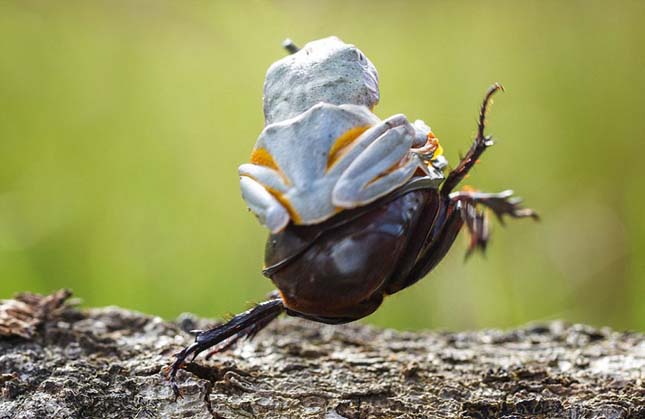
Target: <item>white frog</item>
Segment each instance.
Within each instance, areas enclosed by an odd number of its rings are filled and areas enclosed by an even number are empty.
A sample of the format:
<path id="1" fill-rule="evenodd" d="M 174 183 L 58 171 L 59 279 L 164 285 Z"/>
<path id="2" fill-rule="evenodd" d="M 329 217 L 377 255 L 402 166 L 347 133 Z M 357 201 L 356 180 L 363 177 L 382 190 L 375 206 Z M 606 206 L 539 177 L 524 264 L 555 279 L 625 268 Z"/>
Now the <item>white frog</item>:
<path id="1" fill-rule="evenodd" d="M 366 205 L 405 185 L 417 171 L 434 180 L 438 186 L 443 179 L 443 169 L 447 164 L 438 141 L 428 126 L 420 119 L 411 124 L 402 113 L 381 121 L 372 111 L 379 100 L 378 76 L 375 67 L 359 49 L 333 36 L 306 44 L 302 49 L 292 48 L 292 54 L 274 63 L 268 70 L 264 85 L 264 101 L 265 127 L 257 140 L 249 162 L 239 167 L 242 195 L 249 208 L 272 233 L 279 233 L 291 222 L 297 225 L 310 225 L 322 222 L 344 210 Z"/>

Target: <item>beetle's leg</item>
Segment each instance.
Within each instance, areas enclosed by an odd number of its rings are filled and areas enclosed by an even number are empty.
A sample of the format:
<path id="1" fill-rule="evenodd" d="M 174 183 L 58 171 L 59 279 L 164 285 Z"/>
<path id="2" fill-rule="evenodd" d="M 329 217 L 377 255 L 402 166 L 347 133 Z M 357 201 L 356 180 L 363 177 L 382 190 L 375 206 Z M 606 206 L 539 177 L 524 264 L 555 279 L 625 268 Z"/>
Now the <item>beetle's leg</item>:
<path id="1" fill-rule="evenodd" d="M 226 323 L 206 331 L 200 331 L 195 338 L 195 342 L 175 355 L 176 359 L 170 367 L 169 376 L 171 385 L 176 398 L 181 396 L 176 380 L 177 373 L 182 367 L 187 359 L 192 356 L 193 359 L 202 352 L 229 339 L 236 341 L 240 338 L 253 336 L 277 317 L 285 310 L 281 298 L 273 298 L 255 306 L 249 310 L 237 315 Z M 226 342 L 225 347 L 231 346 Z"/>
<path id="2" fill-rule="evenodd" d="M 538 214 L 530 209 L 521 207 L 519 198 L 512 196 L 512 191 L 505 191 L 498 193 L 485 193 L 473 191 L 460 191 L 451 194 L 449 198 L 443 198 L 445 203 L 440 210 L 428 233 L 427 242 L 424 247 L 416 247 L 418 255 L 414 264 L 409 273 L 405 273 L 405 267 L 399 267 L 402 277 L 394 277 L 385 288 L 386 294 L 392 294 L 415 283 L 429 273 L 444 257 L 452 245 L 463 225 L 465 224 L 471 239 L 466 255 L 470 255 L 477 248 L 484 250 L 489 238 L 489 227 L 486 213 L 477 208 L 478 203 L 491 209 L 502 223 L 505 215 L 515 218 L 531 217 L 538 220 Z M 419 231 L 423 231 L 423 227 L 419 225 Z M 424 240 L 417 236 L 414 240 Z"/>
<path id="3" fill-rule="evenodd" d="M 476 249 L 480 249 L 483 252 L 485 252 L 490 236 L 489 218 L 487 213 L 480 209 L 473 202 L 465 201 L 461 208 L 461 216 L 467 228 L 470 239 L 468 247 L 465 256 L 467 259 Z"/>
<path id="4" fill-rule="evenodd" d="M 208 360 L 214 355 L 227 350 L 233 346 L 241 339 L 245 339 L 249 340 L 254 338 L 256 334 L 264 328 L 276 318 L 274 317 L 266 317 L 253 324 L 235 335 L 218 344 L 208 352 L 204 358 Z M 272 300 L 281 298 L 278 291 L 274 290 L 266 296 L 267 299 Z"/>
<path id="5" fill-rule="evenodd" d="M 442 187 L 441 192 L 443 196 L 448 196 L 452 191 L 464 178 L 472 168 L 486 149 L 494 144 L 491 136 L 486 136 L 484 132 L 485 126 L 485 120 L 487 109 L 493 95 L 504 88 L 498 83 L 496 83 L 490 87 L 485 96 L 480 109 L 477 133 L 475 140 L 466 154 L 460 161 L 458 165 L 448 175 Z"/>
<path id="6" fill-rule="evenodd" d="M 470 203 L 474 205 L 480 204 L 491 209 L 501 223 L 504 224 L 504 216 L 506 215 L 512 218 L 521 218 L 530 217 L 538 221 L 539 217 L 534 210 L 527 208 L 521 207 L 521 198 L 513 196 L 513 190 L 507 190 L 497 193 L 487 193 L 469 190 L 464 190 L 450 193 L 450 199 L 454 201 L 460 201 Z"/>
<path id="7" fill-rule="evenodd" d="M 529 208 L 524 208 L 520 205 L 521 199 L 513 196 L 513 190 L 508 190 L 497 193 L 486 193 L 468 190 L 451 193 L 450 196 L 451 202 L 462 202 L 461 210 L 461 214 L 470 235 L 470 243 L 466 254 L 467 258 L 474 250 L 478 248 L 485 251 L 490 236 L 489 227 L 488 215 L 478 207 L 478 204 L 487 207 L 492 210 L 501 224 L 504 224 L 504 216 L 508 216 L 514 218 L 524 218 L 528 217 L 538 220 L 539 216 L 535 211 Z"/>
<path id="8" fill-rule="evenodd" d="M 276 317 L 265 317 L 238 333 L 222 342 L 209 351 L 204 358 L 208 360 L 214 355 L 227 350 L 233 346 L 239 341 L 243 339 L 249 340 L 254 338 L 256 334 L 270 324 Z"/>

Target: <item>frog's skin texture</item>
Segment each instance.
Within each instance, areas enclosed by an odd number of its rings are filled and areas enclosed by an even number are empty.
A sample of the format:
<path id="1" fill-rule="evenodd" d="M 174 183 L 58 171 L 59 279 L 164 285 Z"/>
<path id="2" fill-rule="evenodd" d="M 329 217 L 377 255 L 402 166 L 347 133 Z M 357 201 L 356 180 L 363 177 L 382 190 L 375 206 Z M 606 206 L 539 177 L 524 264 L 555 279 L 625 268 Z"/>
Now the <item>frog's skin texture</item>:
<path id="1" fill-rule="evenodd" d="M 251 155 L 251 162 L 239 167 L 242 196 L 253 213 L 273 234 L 283 230 L 291 220 L 295 225 L 311 225 L 325 221 L 343 210 L 366 205 L 402 186 L 419 170 L 437 181 L 437 187 L 443 179 L 442 169 L 446 160 L 434 154 L 438 147 L 429 127 L 421 121 L 411 124 L 404 115 L 396 115 L 382 121 L 369 110 L 379 99 L 376 70 L 370 61 L 355 46 L 344 43 L 337 38 L 331 37 L 308 43 L 303 49 L 274 63 L 268 71 L 265 83 L 264 107 L 267 124 L 258 139 Z"/>
<path id="2" fill-rule="evenodd" d="M 298 115 L 320 102 L 339 105 L 346 104 L 362 105 L 371 110 L 379 101 L 378 75 L 373 63 L 354 45 L 346 44 L 335 36 L 310 42 L 297 52 L 285 57 L 271 65 L 267 72 L 264 85 L 264 112 L 266 125 L 285 120 Z"/>

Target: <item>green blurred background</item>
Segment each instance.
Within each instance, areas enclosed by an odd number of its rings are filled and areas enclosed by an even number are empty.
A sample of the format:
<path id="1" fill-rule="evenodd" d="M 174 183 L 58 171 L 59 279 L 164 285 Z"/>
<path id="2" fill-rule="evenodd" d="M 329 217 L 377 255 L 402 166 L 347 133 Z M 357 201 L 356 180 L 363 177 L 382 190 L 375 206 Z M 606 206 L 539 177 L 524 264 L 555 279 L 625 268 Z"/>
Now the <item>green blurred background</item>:
<path id="1" fill-rule="evenodd" d="M 503 327 L 558 318 L 620 328 L 645 329 L 645 223 L 643 219 L 645 132 L 645 2 L 390 2 L 34 1 L 0 1 L 0 299 L 22 290 L 44 292 L 67 286 L 89 306 L 118 305 L 171 318 L 186 310 L 214 318 L 243 309 L 272 289 L 260 273 L 266 232 L 246 209 L 239 192 L 236 167 L 245 161 L 263 125 L 261 103 L 263 78 L 268 65 L 284 55 L 279 43 L 287 36 L 299 43 L 333 34 L 359 46 L 377 66 L 381 81 L 381 103 L 375 110 L 381 118 L 399 112 L 428 121 L 440 139 L 452 164 L 467 148 L 474 133 L 477 108 L 485 89 L 494 81 L 504 82 L 508 93 L 499 96 L 489 116 L 489 130 L 498 140 L 467 182 L 489 192 L 511 187 L 544 216 L 539 225 L 526 220 L 496 227 L 487 257 L 476 256 L 463 263 L 466 240 L 460 238 L 445 261 L 425 280 L 390 299 L 365 322 L 402 329 Z"/>

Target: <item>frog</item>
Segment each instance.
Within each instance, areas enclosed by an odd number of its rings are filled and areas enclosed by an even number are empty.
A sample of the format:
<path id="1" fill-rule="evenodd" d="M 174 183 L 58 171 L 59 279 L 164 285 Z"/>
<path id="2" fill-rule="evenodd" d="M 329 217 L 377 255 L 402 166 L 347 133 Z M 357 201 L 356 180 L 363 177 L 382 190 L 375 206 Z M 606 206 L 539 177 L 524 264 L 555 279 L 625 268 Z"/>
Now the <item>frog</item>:
<path id="1" fill-rule="evenodd" d="M 345 210 L 368 205 L 408 182 L 416 172 L 424 173 L 438 186 L 444 178 L 442 172 L 447 163 L 438 140 L 428 125 L 421 120 L 410 122 L 404 114 L 397 114 L 381 120 L 373 111 L 380 97 L 377 69 L 359 48 L 333 36 L 311 42 L 270 66 L 265 77 L 263 102 L 265 125 L 254 146 L 248 163 L 241 165 L 238 170 L 242 195 L 249 208 L 272 233 L 281 232 L 290 222 L 297 225 L 312 225 L 320 223 Z"/>

